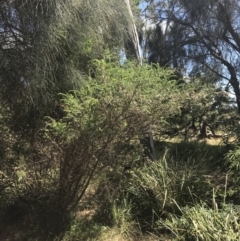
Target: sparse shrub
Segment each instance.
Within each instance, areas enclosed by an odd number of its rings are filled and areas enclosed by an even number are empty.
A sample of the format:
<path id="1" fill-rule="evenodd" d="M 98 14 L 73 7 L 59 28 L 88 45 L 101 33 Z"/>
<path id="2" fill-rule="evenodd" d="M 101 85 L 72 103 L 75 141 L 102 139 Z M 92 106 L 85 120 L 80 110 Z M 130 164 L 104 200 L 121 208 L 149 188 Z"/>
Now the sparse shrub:
<path id="1" fill-rule="evenodd" d="M 168 77 L 172 74 L 159 68 L 153 68 L 149 67 L 143 68 L 133 67 L 123 68 L 119 67 L 118 63 L 107 63 L 104 61 L 96 61 L 96 79 L 89 79 L 81 89 L 68 94 L 63 95 L 62 103 L 66 116 L 58 121 L 51 119 L 48 122 L 46 132 L 48 144 L 50 148 L 49 152 L 54 153 L 51 163 L 51 169 L 54 167 L 56 174 L 53 180 L 56 181 L 56 188 L 58 189 L 60 206 L 66 210 L 72 210 L 78 203 L 81 199 L 89 183 L 95 172 L 107 166 L 115 167 L 123 165 L 127 162 L 132 162 L 136 161 L 140 158 L 141 148 L 138 139 L 144 129 L 148 128 L 153 123 L 159 123 L 160 113 L 150 114 L 156 105 L 160 106 L 162 99 L 167 98 L 166 94 L 167 90 L 172 91 L 175 84 L 171 82 L 168 83 Z M 163 97 L 155 97 L 162 91 L 165 86 Z M 134 148 L 127 148 L 132 144 Z"/>

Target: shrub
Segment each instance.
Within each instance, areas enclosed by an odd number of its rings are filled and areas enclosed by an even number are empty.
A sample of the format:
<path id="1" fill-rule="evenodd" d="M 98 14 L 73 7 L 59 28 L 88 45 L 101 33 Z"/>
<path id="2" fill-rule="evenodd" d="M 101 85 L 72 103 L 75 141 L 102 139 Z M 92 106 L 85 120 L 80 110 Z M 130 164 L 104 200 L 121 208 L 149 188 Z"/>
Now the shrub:
<path id="1" fill-rule="evenodd" d="M 55 231 L 58 233 L 64 231 L 68 224 L 69 214 L 76 207 L 83 196 L 93 176 L 103 172 L 105 167 L 117 168 L 141 160 L 143 151 L 139 139 L 143 132 L 149 129 L 150 124 L 159 127 L 165 125 L 163 116 L 169 115 L 173 112 L 178 111 L 176 104 L 172 103 L 166 104 L 173 93 L 178 91 L 175 82 L 169 80 L 172 75 L 172 71 L 162 69 L 156 66 L 135 67 L 131 64 L 121 67 L 118 62 L 96 61 L 94 63 L 95 78 L 88 78 L 80 90 L 61 95 L 62 99 L 61 106 L 64 113 L 63 117 L 57 120 L 48 117 L 46 121 L 46 127 L 33 133 L 35 137 L 30 141 L 22 140 L 26 151 L 21 151 L 17 158 L 21 157 L 22 164 L 13 172 L 14 178 L 10 191 L 13 196 L 11 205 L 5 205 L 10 207 L 18 213 L 21 209 L 24 223 L 30 223 L 31 227 L 36 226 L 31 235 L 40 233 L 46 241 L 47 235 L 54 236 Z"/>
<path id="2" fill-rule="evenodd" d="M 132 162 L 140 159 L 141 146 L 138 140 L 143 131 L 153 124 L 159 124 L 163 113 L 159 111 L 154 110 L 154 108 L 161 108 L 161 100 L 168 98 L 167 93 L 173 92 L 175 84 L 169 80 L 171 72 L 165 71 L 159 68 L 147 67 L 143 68 L 130 66 L 122 68 L 116 63 L 107 63 L 104 61 L 96 61 L 97 70 L 95 79 L 89 78 L 81 89 L 68 94 L 63 95 L 62 103 L 66 116 L 60 120 L 49 119 L 46 131 L 48 142 L 50 148 L 49 152 L 54 153 L 51 166 L 56 171 L 55 178 L 62 209 L 72 210 L 81 199 L 94 173 L 100 167 L 123 165 L 127 162 Z M 132 145 L 132 149 L 128 147 Z"/>

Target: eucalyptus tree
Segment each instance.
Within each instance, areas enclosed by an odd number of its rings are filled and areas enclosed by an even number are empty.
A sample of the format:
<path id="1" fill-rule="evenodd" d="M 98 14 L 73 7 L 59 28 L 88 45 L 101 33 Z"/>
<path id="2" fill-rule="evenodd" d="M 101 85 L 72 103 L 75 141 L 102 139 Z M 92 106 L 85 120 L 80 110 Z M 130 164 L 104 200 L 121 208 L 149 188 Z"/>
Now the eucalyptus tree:
<path id="1" fill-rule="evenodd" d="M 178 66 L 182 71 L 182 66 L 187 66 L 188 70 L 192 67 L 197 65 L 201 65 L 205 66 L 214 73 L 218 75 L 220 80 L 224 83 L 228 83 L 235 95 L 238 112 L 240 112 L 240 95 L 239 80 L 240 32 L 239 26 L 240 14 L 240 3 L 236 0 L 206 0 L 202 1 L 192 0 L 156 0 L 152 1 L 145 1 L 149 3 L 147 10 L 147 16 L 158 26 L 155 30 L 155 33 L 148 43 L 151 51 L 150 54 L 154 61 L 160 61 L 164 60 L 164 63 L 170 63 L 173 67 Z M 165 33 L 161 32 L 165 27 Z M 159 45 L 162 40 L 163 44 Z"/>
<path id="2" fill-rule="evenodd" d="M 139 64 L 142 65 L 141 52 L 140 47 L 140 43 L 139 38 L 135 21 L 133 14 L 131 5 L 129 0 L 125 0 L 125 4 L 126 4 L 129 15 L 131 18 L 131 22 L 129 28 L 129 32 L 131 37 L 131 41 L 133 45 L 134 53 Z"/>

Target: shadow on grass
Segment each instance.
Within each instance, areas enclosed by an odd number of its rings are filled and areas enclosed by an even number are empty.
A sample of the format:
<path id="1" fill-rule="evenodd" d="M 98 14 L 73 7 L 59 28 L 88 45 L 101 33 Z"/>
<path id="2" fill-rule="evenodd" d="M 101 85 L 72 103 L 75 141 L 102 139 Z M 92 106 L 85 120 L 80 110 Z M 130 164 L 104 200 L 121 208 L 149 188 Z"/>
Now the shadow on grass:
<path id="1" fill-rule="evenodd" d="M 70 217 L 69 213 L 63 213 L 58 207 L 57 209 L 57 204 L 45 205 L 39 203 L 41 202 L 30 201 L 20 197 L 7 207 L 1 213 L 0 220 L 1 224 L 0 228 L 0 240 L 23 241 L 29 240 L 30 241 L 51 241 L 55 239 L 55 237 L 61 237 L 64 232 L 69 229 L 70 221 Z M 44 202 L 45 204 L 48 202 Z M 1 237 L 5 238 L 3 239 Z"/>
<path id="2" fill-rule="evenodd" d="M 199 142 L 195 141 L 191 142 L 173 142 L 165 141 L 159 142 L 161 141 L 156 141 L 154 144 L 156 151 L 157 155 L 157 159 L 159 159 L 163 158 L 166 154 L 168 158 L 172 159 L 177 162 L 185 162 L 190 160 L 197 161 L 201 162 L 199 161 L 205 160 L 208 162 L 209 166 L 215 167 L 219 167 L 223 168 L 225 160 L 224 159 L 225 154 L 233 147 L 229 145 L 210 145 L 205 142 Z"/>
<path id="3" fill-rule="evenodd" d="M 99 237 L 101 233 L 104 229 L 104 226 L 100 223 L 97 222 L 94 218 L 90 220 L 84 218 L 80 219 L 79 220 L 78 218 L 73 220 L 71 226 L 70 230 L 66 231 L 66 232 L 62 240 L 67 241 L 74 241 L 85 240 L 83 241 L 97 240 L 97 237 Z"/>

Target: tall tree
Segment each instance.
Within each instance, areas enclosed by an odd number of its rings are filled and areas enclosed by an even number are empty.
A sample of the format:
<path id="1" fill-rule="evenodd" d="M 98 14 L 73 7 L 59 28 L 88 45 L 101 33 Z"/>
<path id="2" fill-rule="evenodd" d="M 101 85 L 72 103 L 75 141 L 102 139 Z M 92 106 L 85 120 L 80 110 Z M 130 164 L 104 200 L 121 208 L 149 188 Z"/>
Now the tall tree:
<path id="1" fill-rule="evenodd" d="M 171 55 L 168 61 L 179 63 L 184 60 L 187 63 L 191 62 L 190 67 L 196 64 L 204 65 L 219 76 L 221 80 L 230 83 L 235 95 L 238 112 L 240 112 L 240 91 L 238 79 L 239 74 L 240 38 L 239 20 L 240 6 L 239 1 L 233 0 L 206 0 L 202 1 L 192 0 L 182 0 L 178 1 L 172 0 L 157 0 L 151 1 L 151 17 L 157 20 L 157 24 L 163 26 L 163 24 L 170 23 L 169 30 L 164 32 L 168 34 L 167 42 L 172 52 L 177 53 L 177 50 L 180 50 L 180 54 Z M 163 54 L 159 52 L 159 58 L 164 58 Z"/>
<path id="2" fill-rule="evenodd" d="M 0 4 L 0 79 L 1 87 L 0 96 L 2 100 L 9 108 L 13 110 L 13 126 L 15 130 L 24 130 L 28 128 L 32 128 L 37 125 L 37 120 L 41 121 L 43 116 L 48 115 L 52 116 L 56 114 L 57 104 L 57 94 L 60 92 L 65 92 L 78 87 L 83 79 L 83 74 L 89 74 L 90 64 L 91 60 L 95 58 L 100 58 L 105 48 L 115 49 L 123 45 L 124 39 L 127 35 L 126 26 L 129 22 L 128 14 L 126 12 L 126 7 L 115 0 L 108 1 L 104 0 L 88 1 L 82 0 L 78 1 L 72 0 L 49 0 L 45 1 L 37 0 L 3 0 Z"/>

